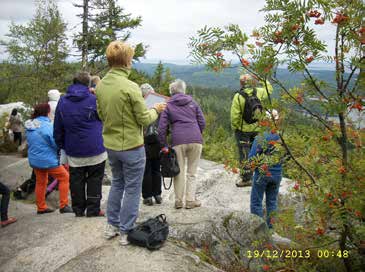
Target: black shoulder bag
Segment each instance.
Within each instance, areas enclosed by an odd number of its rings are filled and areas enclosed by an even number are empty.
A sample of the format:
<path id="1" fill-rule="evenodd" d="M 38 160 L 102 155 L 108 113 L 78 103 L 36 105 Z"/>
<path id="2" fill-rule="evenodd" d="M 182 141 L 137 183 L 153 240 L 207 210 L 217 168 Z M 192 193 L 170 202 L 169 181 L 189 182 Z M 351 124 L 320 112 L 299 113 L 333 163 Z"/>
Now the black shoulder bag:
<path id="1" fill-rule="evenodd" d="M 163 244 L 167 239 L 169 232 L 169 226 L 166 220 L 166 216 L 164 214 L 160 214 L 154 218 L 151 218 L 145 221 L 138 225 L 129 232 L 127 238 L 130 243 L 138 246 L 145 247 L 150 250 L 156 250 L 162 247 Z"/>

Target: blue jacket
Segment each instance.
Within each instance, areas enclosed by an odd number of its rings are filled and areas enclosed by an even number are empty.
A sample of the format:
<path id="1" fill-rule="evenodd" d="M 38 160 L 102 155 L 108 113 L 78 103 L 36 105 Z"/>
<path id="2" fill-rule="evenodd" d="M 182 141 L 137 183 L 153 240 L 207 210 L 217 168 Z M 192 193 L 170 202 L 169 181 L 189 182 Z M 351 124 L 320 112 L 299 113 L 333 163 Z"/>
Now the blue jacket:
<path id="1" fill-rule="evenodd" d="M 53 135 L 53 126 L 50 119 L 47 117 L 41 116 L 31 120 L 27 120 L 25 123 L 26 132 L 26 136 L 28 144 L 28 157 L 29 163 L 32 168 L 45 169 L 54 168 L 59 166 L 59 162 L 57 154 L 57 146 L 54 140 Z"/>
<path id="2" fill-rule="evenodd" d="M 66 154 L 73 157 L 89 157 L 98 155 L 105 152 L 102 135 L 102 124 L 97 113 L 96 102 L 96 97 L 90 93 L 89 89 L 87 86 L 80 84 L 74 84 L 69 87 L 65 96 L 61 97 L 58 103 L 56 110 L 54 124 L 54 135 L 55 141 L 58 147 L 65 150 Z"/>
<path id="3" fill-rule="evenodd" d="M 261 146 L 257 141 L 262 140 L 262 136 L 258 135 L 259 136 L 256 136 L 248 156 L 249 159 L 257 155 L 257 154 L 261 154 L 265 152 Z M 271 173 L 272 177 L 280 177 L 281 179 L 282 173 L 282 166 L 281 164 L 277 164 L 268 168 L 268 171 Z M 266 142 L 272 141 L 276 141 L 280 139 L 279 135 L 276 133 L 265 132 L 263 136 Z M 255 175 L 259 175 L 259 172 L 257 168 L 255 170 Z M 269 149 L 271 145 L 269 145 L 268 149 Z"/>

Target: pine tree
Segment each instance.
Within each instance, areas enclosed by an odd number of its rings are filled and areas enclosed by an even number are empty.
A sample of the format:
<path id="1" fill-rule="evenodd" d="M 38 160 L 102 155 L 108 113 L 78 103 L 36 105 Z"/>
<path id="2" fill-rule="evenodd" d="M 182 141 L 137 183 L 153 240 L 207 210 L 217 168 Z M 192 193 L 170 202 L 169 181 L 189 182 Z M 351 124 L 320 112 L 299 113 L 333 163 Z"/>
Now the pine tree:
<path id="1" fill-rule="evenodd" d="M 83 13 L 76 15 L 82 19 L 82 32 L 77 34 L 74 40 L 74 43 L 76 43 L 78 47 L 81 51 L 82 57 L 81 55 L 82 60 L 81 61 L 82 67 L 85 71 L 86 70 L 88 66 L 88 53 L 89 33 L 89 25 L 90 17 L 89 12 L 90 8 L 89 4 L 90 0 L 83 0 L 83 4 L 81 5 L 75 3 L 74 6 L 78 8 L 82 8 L 82 12 Z"/>
<path id="2" fill-rule="evenodd" d="M 68 54 L 68 49 L 66 43 L 66 26 L 60 14 L 57 6 L 54 0 L 39 0 L 37 3 L 37 10 L 33 19 L 27 25 L 17 25 L 13 22 L 9 28 L 9 33 L 6 35 L 11 39 L 2 42 L 9 56 L 9 63 L 13 64 L 10 69 L 14 69 L 12 76 L 17 79 L 14 83 L 20 86 L 11 94 L 14 99 L 19 98 L 23 101 L 30 102 L 38 101 L 46 96 L 46 91 L 51 88 L 58 88 L 63 82 L 66 69 L 66 58 Z"/>
<path id="3" fill-rule="evenodd" d="M 161 87 L 163 83 L 163 79 L 164 69 L 162 62 L 160 61 L 157 66 L 154 73 L 152 80 L 152 83 L 155 89 L 156 90 L 157 90 Z"/>
<path id="4" fill-rule="evenodd" d="M 93 6 L 98 12 L 92 16 L 93 24 L 89 31 L 89 42 L 88 47 L 91 61 L 105 60 L 105 51 L 107 46 L 111 41 L 118 40 L 127 41 L 130 37 L 131 33 L 130 30 L 140 26 L 142 20 L 139 16 L 134 18 L 129 14 L 124 13 L 124 9 L 117 4 L 115 0 L 93 0 Z M 140 43 L 135 46 L 135 54 L 134 58 L 137 59 L 145 54 L 145 47 Z"/>
<path id="5" fill-rule="evenodd" d="M 175 79 L 171 74 L 171 72 L 169 68 L 166 68 L 164 75 L 164 78 L 162 86 L 160 88 L 160 92 L 161 94 L 169 96 L 170 95 L 169 90 L 169 86 L 171 82 Z"/>
<path id="6" fill-rule="evenodd" d="M 152 77 L 151 83 L 155 90 L 157 92 L 164 95 L 169 95 L 169 85 L 174 79 L 169 68 L 165 69 L 161 61 L 158 64 Z"/>

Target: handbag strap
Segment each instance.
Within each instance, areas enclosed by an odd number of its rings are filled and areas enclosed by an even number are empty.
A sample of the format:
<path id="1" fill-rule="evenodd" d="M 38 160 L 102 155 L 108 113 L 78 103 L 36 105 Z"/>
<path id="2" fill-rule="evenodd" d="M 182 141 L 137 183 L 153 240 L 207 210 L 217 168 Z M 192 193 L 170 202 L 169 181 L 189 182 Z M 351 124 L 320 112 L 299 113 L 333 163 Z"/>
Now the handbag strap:
<path id="1" fill-rule="evenodd" d="M 164 177 L 160 177 L 162 178 L 163 185 L 165 190 L 169 190 L 171 188 L 172 184 L 173 178 L 170 178 L 170 182 L 169 186 L 166 186 L 165 182 L 165 178 Z"/>

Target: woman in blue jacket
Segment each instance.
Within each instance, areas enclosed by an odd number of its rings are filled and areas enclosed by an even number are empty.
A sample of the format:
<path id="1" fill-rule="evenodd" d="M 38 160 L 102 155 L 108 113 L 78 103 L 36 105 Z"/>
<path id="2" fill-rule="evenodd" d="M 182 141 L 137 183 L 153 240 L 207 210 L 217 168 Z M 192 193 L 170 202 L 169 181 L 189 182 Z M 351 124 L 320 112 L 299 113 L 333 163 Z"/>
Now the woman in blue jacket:
<path id="1" fill-rule="evenodd" d="M 25 124 L 26 132 L 26 136 L 28 144 L 28 158 L 30 166 L 34 169 L 36 176 L 36 186 L 35 190 L 36 196 L 37 213 L 41 214 L 53 212 L 54 210 L 48 208 L 45 199 L 47 184 L 49 175 L 58 180 L 59 184 L 60 204 L 60 213 L 69 213 L 73 211 L 68 205 L 69 179 L 69 175 L 65 168 L 59 164 L 57 153 L 57 147 L 53 138 L 53 126 L 49 117 L 50 112 L 50 108 L 49 104 L 45 103 L 43 104 L 39 104 L 34 107 L 34 111 L 31 120 L 27 120 Z"/>
<path id="2" fill-rule="evenodd" d="M 96 97 L 89 91 L 90 79 L 90 75 L 86 72 L 79 72 L 74 78 L 72 85 L 68 87 L 67 93 L 59 101 L 56 109 L 54 125 L 54 136 L 57 146 L 65 151 L 68 163 L 70 167 L 70 178 L 72 205 L 73 210 L 76 216 L 80 217 L 85 215 L 90 217 L 95 216 L 104 216 L 104 212 L 100 208 L 100 203 L 102 196 L 102 181 L 104 176 L 105 162 L 107 158 L 107 154 L 103 144 L 102 131 L 102 124 L 97 113 L 96 102 Z"/>

